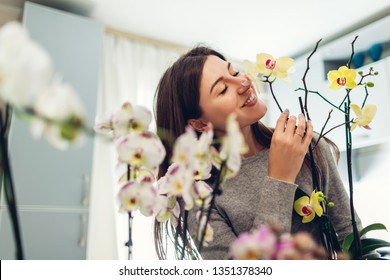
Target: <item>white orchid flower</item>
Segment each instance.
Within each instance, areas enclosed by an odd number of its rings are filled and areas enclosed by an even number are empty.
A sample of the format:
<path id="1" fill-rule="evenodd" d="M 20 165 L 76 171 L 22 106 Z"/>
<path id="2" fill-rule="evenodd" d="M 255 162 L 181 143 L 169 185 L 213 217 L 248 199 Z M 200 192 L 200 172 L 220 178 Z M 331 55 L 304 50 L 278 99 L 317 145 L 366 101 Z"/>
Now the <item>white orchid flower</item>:
<path id="1" fill-rule="evenodd" d="M 66 149 L 71 145 L 80 144 L 85 136 L 83 131 L 85 120 L 85 111 L 81 102 L 74 89 L 69 85 L 61 83 L 57 79 L 38 96 L 33 108 L 36 115 L 31 122 L 30 129 L 34 137 L 39 137 L 43 134 L 48 141 L 54 146 L 59 149 Z"/>
<path id="2" fill-rule="evenodd" d="M 120 203 L 120 212 L 132 212 L 138 209 L 140 205 L 140 190 L 141 186 L 138 182 L 134 181 L 130 181 L 123 186 L 119 192 L 118 195 Z"/>
<path id="3" fill-rule="evenodd" d="M 159 166 L 164 159 L 166 153 L 163 145 L 160 139 L 153 133 L 148 131 L 143 132 L 139 134 L 132 133 L 118 139 L 117 144 L 118 160 L 123 163 L 126 163 L 134 167 L 139 168 L 142 166 L 146 168 L 154 170 Z"/>
<path id="4" fill-rule="evenodd" d="M 221 150 L 219 155 L 222 161 L 226 161 L 227 172 L 225 179 L 227 179 L 235 176 L 239 170 L 241 165 L 241 155 L 245 154 L 248 150 L 247 146 L 236 119 L 235 114 L 230 114 L 227 120 L 227 124 L 226 135 L 223 137 Z"/>
<path id="5" fill-rule="evenodd" d="M 47 52 L 41 47 L 30 39 L 27 33 L 19 23 L 11 22 L 2 27 L 0 31 L 0 98 L 19 108 L 31 108 L 37 96 L 49 83 L 53 74 L 52 62 Z"/>
<path id="6" fill-rule="evenodd" d="M 193 163 L 194 160 L 196 155 L 197 149 L 197 137 L 194 131 L 191 127 L 186 127 L 186 131 L 178 137 L 174 144 L 172 156 L 172 162 L 179 164 L 187 165 L 191 165 L 192 168 L 194 168 Z"/>

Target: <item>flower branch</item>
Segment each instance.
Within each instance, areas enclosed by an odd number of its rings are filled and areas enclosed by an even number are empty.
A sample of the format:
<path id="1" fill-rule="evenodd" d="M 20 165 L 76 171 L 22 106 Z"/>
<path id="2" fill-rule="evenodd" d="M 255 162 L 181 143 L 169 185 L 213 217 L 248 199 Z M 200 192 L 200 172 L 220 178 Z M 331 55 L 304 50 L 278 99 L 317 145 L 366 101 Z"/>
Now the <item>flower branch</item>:
<path id="1" fill-rule="evenodd" d="M 306 58 L 307 64 L 306 69 L 302 78 L 303 86 L 304 84 L 305 97 L 304 108 L 303 106 L 307 120 L 310 120 L 310 118 L 307 105 L 308 95 L 308 90 L 306 82 L 306 77 L 308 72 L 310 68 L 310 59 L 314 54 L 316 52 L 320 42 L 323 40 L 321 39 L 316 43 L 315 47 L 310 55 Z"/>

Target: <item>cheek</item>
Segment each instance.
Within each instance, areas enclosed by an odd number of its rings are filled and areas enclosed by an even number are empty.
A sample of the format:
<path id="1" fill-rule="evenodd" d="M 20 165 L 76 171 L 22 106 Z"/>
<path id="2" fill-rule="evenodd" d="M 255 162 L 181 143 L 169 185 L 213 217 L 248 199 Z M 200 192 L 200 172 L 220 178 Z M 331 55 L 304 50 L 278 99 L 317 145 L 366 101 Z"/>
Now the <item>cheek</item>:
<path id="1" fill-rule="evenodd" d="M 211 101 L 209 100 L 203 104 L 201 104 L 201 107 L 203 111 L 203 115 L 202 117 L 209 121 L 213 123 L 214 127 L 219 128 L 224 128 L 226 121 L 227 118 L 229 114 L 235 111 L 236 107 L 233 102 L 226 102 L 228 101 L 221 102 L 222 98 L 221 100 L 213 100 Z"/>

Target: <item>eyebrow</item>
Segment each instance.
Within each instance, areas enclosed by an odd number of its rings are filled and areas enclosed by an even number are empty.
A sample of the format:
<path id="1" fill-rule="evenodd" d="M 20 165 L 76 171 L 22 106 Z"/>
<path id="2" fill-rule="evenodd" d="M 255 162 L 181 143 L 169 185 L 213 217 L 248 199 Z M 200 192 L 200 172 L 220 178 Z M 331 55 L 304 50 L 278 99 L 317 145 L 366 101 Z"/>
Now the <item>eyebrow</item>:
<path id="1" fill-rule="evenodd" d="M 214 88 L 223 78 L 222 76 L 218 78 L 212 85 L 210 90 L 210 94 L 211 94 Z M 228 71 L 229 71 L 231 64 L 229 61 L 227 67 Z"/>

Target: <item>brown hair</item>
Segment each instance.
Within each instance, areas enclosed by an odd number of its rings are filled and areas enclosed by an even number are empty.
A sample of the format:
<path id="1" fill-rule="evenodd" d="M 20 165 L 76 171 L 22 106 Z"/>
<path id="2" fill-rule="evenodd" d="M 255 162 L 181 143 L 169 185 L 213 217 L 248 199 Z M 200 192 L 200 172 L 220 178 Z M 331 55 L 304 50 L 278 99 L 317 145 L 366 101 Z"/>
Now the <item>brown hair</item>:
<path id="1" fill-rule="evenodd" d="M 200 86 L 203 68 L 206 60 L 209 55 L 214 55 L 226 61 L 225 57 L 218 52 L 210 48 L 202 46 L 197 46 L 182 56 L 170 67 L 166 70 L 159 83 L 155 95 L 155 114 L 158 133 L 166 149 L 167 154 L 159 169 L 159 178 L 164 176 L 169 166 L 174 142 L 185 130 L 188 119 L 196 119 L 202 116 L 202 111 L 199 105 L 200 95 Z M 174 236 L 176 253 L 176 258 L 200 258 L 196 250 L 190 246 L 191 242 L 182 231 L 187 228 L 183 226 L 184 214 L 184 210 L 181 206 L 181 214 L 179 218 L 179 222 L 176 228 L 171 225 L 167 222 L 162 223 L 155 220 L 154 228 L 155 246 L 157 254 L 160 259 L 166 259 L 167 245 L 167 240 L 169 236 Z M 273 129 L 265 126 L 260 121 L 251 125 L 251 129 L 256 140 L 262 147 L 269 148 L 273 132 Z M 317 162 L 321 168 L 324 157 L 320 154 Z M 305 163 L 310 167 L 310 159 L 308 154 L 305 159 Z M 186 255 L 181 255 L 179 252 L 183 250 L 184 247 Z M 322 175 L 319 178 L 320 186 L 323 181 Z M 165 234 L 165 241 L 163 237 Z"/>

